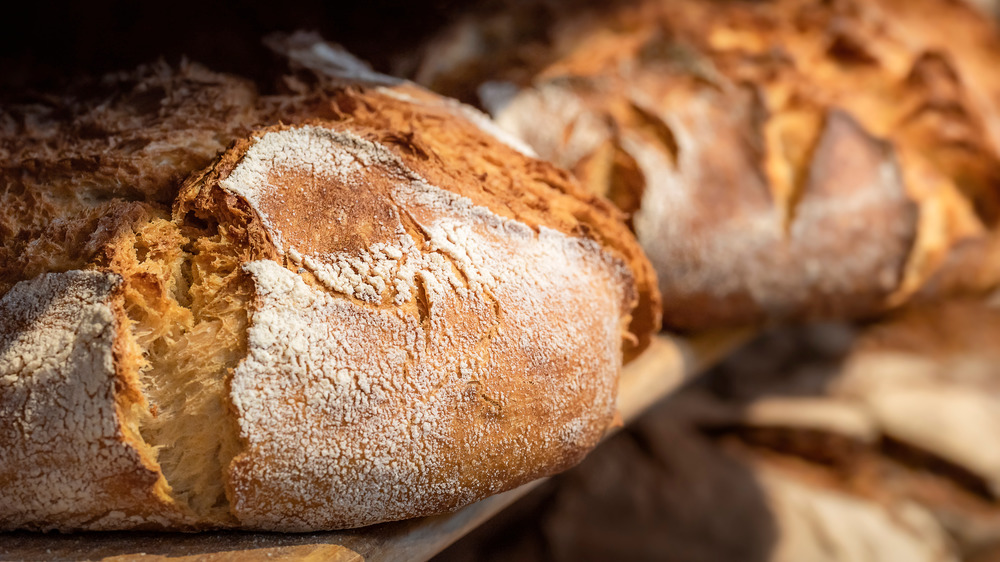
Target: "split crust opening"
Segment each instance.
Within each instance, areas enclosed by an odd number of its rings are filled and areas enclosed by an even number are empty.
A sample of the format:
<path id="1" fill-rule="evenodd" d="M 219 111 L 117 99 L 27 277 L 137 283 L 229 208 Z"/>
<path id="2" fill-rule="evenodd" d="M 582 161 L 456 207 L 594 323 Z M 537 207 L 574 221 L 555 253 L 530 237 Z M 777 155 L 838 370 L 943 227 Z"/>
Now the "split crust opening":
<path id="1" fill-rule="evenodd" d="M 238 431 L 229 397 L 229 380 L 233 369 L 245 355 L 251 287 L 240 267 L 241 262 L 232 227 L 222 226 L 211 220 L 182 214 L 173 220 L 161 215 L 135 229 L 133 237 L 119 246 L 111 267 L 124 278 L 124 309 L 131 323 L 131 335 L 141 356 L 134 361 L 138 368 L 138 382 L 148 402 L 134 404 L 124 423 L 137 428 L 144 442 L 150 446 L 170 488 L 171 498 L 197 519 L 233 523 L 225 490 L 224 472 L 239 449 Z"/>

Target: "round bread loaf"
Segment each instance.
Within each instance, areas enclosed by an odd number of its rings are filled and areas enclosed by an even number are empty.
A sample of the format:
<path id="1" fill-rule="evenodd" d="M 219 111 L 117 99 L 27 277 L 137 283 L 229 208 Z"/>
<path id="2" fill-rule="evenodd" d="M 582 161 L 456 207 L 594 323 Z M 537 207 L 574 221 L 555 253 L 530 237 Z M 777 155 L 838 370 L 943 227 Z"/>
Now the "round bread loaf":
<path id="1" fill-rule="evenodd" d="M 613 206 L 583 192 L 566 173 L 497 134 L 487 118 L 464 106 L 391 79 L 334 88 L 332 75 L 288 76 L 289 92 L 259 97 L 250 84 L 189 65 L 176 70 L 161 66 L 108 78 L 113 93 L 103 100 L 50 99 L 47 106 L 14 107 L 4 114 L 0 270 L 0 529 L 179 529 L 228 528 L 293 531 L 343 528 L 447 511 L 573 465 L 599 440 L 615 419 L 616 382 L 624 356 L 641 352 L 657 322 L 658 299 L 653 272 Z M 306 41 L 307 51 L 343 71 L 345 59 L 321 43 Z"/>
<path id="2" fill-rule="evenodd" d="M 697 0 L 600 3 L 582 0 L 568 4 L 539 1 L 493 16 L 467 17 L 428 46 L 415 73 L 417 80 L 449 95 L 480 98 L 502 126 L 527 142 L 542 156 L 572 170 L 590 190 L 607 196 L 629 214 L 635 232 L 658 272 L 667 328 L 692 330 L 772 320 L 867 317 L 916 297 L 989 289 L 1000 281 L 1000 256 L 996 233 L 1000 209 L 1000 39 L 995 23 L 960 2 L 894 0 L 817 2 L 798 0 L 734 1 Z"/>

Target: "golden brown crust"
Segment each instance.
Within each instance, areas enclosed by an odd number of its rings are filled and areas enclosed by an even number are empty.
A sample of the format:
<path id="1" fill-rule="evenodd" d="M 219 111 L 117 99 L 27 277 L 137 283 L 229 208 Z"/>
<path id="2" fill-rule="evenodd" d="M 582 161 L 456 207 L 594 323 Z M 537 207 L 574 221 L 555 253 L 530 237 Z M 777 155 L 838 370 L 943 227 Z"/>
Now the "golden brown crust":
<path id="1" fill-rule="evenodd" d="M 235 370 L 231 384 L 244 447 L 232 463 L 227 484 L 234 513 L 244 527 L 294 531 L 355 526 L 449 510 L 577 463 L 611 424 L 620 351 L 606 341 L 621 338 L 636 298 L 631 272 L 617 252 L 605 250 L 589 237 L 564 235 L 543 213 L 528 207 L 533 225 L 511 217 L 510 206 L 480 204 L 464 194 L 477 194 L 459 163 L 448 176 L 439 171 L 427 179 L 390 145 L 379 142 L 385 128 L 363 126 L 363 114 L 354 119 L 262 130 L 221 157 L 213 169 L 187 183 L 174 210 L 179 220 L 191 212 L 226 224 L 245 219 L 252 261 L 245 266 L 257 289 L 250 322 L 248 357 Z M 384 97 L 358 92 L 353 101 L 372 105 L 383 118 L 403 109 L 419 124 L 423 105 L 383 103 Z M 436 131 L 416 128 L 402 133 L 416 150 L 446 158 L 423 143 Z M 539 181 L 513 166 L 503 172 L 514 186 Z M 535 188 L 548 206 L 567 204 L 558 195 Z M 451 142 L 467 144 L 479 134 L 471 129 Z M 478 196 L 504 200 L 505 194 L 497 189 Z M 523 155 L 500 154 L 512 163 Z"/>
<path id="2" fill-rule="evenodd" d="M 819 4 L 800 0 L 734 1 L 687 0 L 678 2 L 632 2 L 613 9 L 577 9 L 545 4 L 553 22 L 532 40 L 498 31 L 516 29 L 524 11 L 460 23 L 454 34 L 432 46 L 420 77 L 433 87 L 478 80 L 473 63 L 485 54 L 459 48 L 478 32 L 512 64 L 480 89 L 501 124 L 550 159 L 570 169 L 594 192 L 607 195 L 632 216 L 637 235 L 656 266 L 664 299 L 665 326 L 690 330 L 767 319 L 868 316 L 904 302 L 936 279 L 923 295 L 985 289 L 998 283 L 997 268 L 975 264 L 976 259 L 995 262 L 994 235 L 1000 204 L 1000 84 L 993 70 L 1000 62 L 1000 35 L 994 25 L 962 4 L 937 0 L 864 2 L 849 0 Z M 511 98 L 509 80 L 524 89 Z M 978 246 L 978 251 L 954 251 L 959 246 Z"/>
<path id="3" fill-rule="evenodd" d="M 341 85 L 300 85 L 299 90 L 275 96 L 259 96 L 248 82 L 189 63 L 176 69 L 159 64 L 107 77 L 98 94 L 52 97 L 43 103 L 7 108 L 0 118 L 0 149 L 9 157 L 0 168 L 0 236 L 0 295 L 16 282 L 44 272 L 79 268 L 95 258 L 98 250 L 144 221 L 147 215 L 171 205 L 182 178 L 210 163 L 222 149 L 254 128 L 279 123 L 302 123 L 314 119 L 348 119 L 366 128 L 365 136 L 382 141 L 420 171 L 480 203 L 508 208 L 510 215 L 535 225 L 547 214 L 550 228 L 594 239 L 622 254 L 634 271 L 640 302 L 635 310 L 631 332 L 637 341 L 628 343 L 625 356 L 630 359 L 647 347 L 650 335 L 659 324 L 659 297 L 652 266 L 622 224 L 619 214 L 602 199 L 587 193 L 560 169 L 520 153 L 489 129 L 493 124 L 477 112 L 405 83 L 382 87 L 352 88 Z M 407 104 L 418 101 L 423 109 L 413 115 L 431 134 L 421 136 L 422 147 L 412 146 L 414 124 L 407 121 Z M 515 185 L 506 186 L 504 166 L 517 165 Z M 467 134 L 475 139 L 475 150 L 458 150 Z M 368 105 L 374 101 L 391 111 L 381 116 Z M 455 162 L 447 173 L 439 171 L 442 160 Z M 548 205 L 552 196 L 560 202 Z"/>
<path id="4" fill-rule="evenodd" d="M 123 502 L 122 513 L 95 520 L 86 507 L 69 506 L 66 517 L 42 509 L 1 521 L 4 527 L 51 526 L 60 528 L 223 527 L 300 530 L 354 526 L 452 509 L 578 462 L 611 425 L 622 355 L 641 352 L 658 322 L 658 297 L 651 266 L 611 205 L 581 191 L 568 174 L 527 155 L 476 112 L 410 85 L 338 87 L 323 83 L 276 96 L 259 97 L 240 80 L 187 68 L 139 76 L 138 93 L 159 83 L 161 110 L 141 111 L 109 100 L 66 104 L 84 117 L 119 127 L 94 141 L 79 141 L 54 116 L 49 126 L 59 150 L 98 163 L 86 169 L 46 152 L 44 135 L 2 136 L 13 157 L 3 169 L 4 195 L 19 211 L 1 216 L 0 294 L 20 296 L 19 279 L 50 270 L 69 277 L 120 275 L 121 285 L 108 305 L 118 340 L 91 350 L 110 356 L 104 383 L 115 388 L 106 405 L 117 415 L 106 424 L 146 481 L 120 480 L 145 511 Z M 16 412 L 0 411 L 7 427 L 16 425 Z M 143 149 L 130 146 L 128 139 L 143 139 Z M 0 499 L 12 497 L 4 479 Z M 21 382 L 27 374 L 2 372 Z M 176 180 L 194 171 L 182 188 Z"/>
<path id="5" fill-rule="evenodd" d="M 659 294 L 651 265 L 624 224 L 622 215 L 603 198 L 586 192 L 564 171 L 547 162 L 524 155 L 467 116 L 472 110 L 411 85 L 404 84 L 390 88 L 382 87 L 369 90 L 343 89 L 321 107 L 311 108 L 307 114 L 345 122 L 362 137 L 387 147 L 411 169 L 433 184 L 468 198 L 476 204 L 492 209 L 501 216 L 517 220 L 534 228 L 543 225 L 570 236 L 592 239 L 619 254 L 632 269 L 638 294 L 630 331 L 636 339 L 626 344 L 626 359 L 630 359 L 648 346 L 650 334 L 659 326 Z"/>
<path id="6" fill-rule="evenodd" d="M 0 295 L 15 283 L 45 272 L 80 268 L 94 258 L 98 250 L 144 219 L 142 209 L 170 206 L 178 185 L 188 174 L 209 164 L 231 141 L 262 122 L 256 91 L 250 83 L 235 77 L 214 73 L 192 63 L 174 69 L 162 63 L 108 76 L 98 85 L 28 104 L 0 108 L 0 186 Z"/>

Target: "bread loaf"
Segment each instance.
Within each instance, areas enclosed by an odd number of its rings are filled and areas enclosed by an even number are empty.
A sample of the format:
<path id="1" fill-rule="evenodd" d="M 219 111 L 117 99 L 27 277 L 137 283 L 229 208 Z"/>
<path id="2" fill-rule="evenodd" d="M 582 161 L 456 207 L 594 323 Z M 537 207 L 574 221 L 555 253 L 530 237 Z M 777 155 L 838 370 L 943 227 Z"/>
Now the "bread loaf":
<path id="1" fill-rule="evenodd" d="M 841 1 L 820 3 L 798 0 L 738 1 L 688 0 L 677 2 L 644 0 L 616 4 L 531 2 L 533 8 L 465 19 L 429 45 L 414 73 L 419 81 L 448 94 L 472 97 L 476 92 L 502 125 L 548 158 L 571 169 L 592 192 L 606 195 L 630 215 L 635 232 L 658 272 L 667 328 L 691 330 L 772 320 L 869 317 L 908 300 L 958 292 L 981 292 L 996 285 L 1000 271 L 996 235 L 1000 199 L 1000 39 L 995 23 L 960 2 Z"/>
<path id="2" fill-rule="evenodd" d="M 582 192 L 569 175 L 499 135 L 481 113 L 408 84 L 376 76 L 313 37 L 298 34 L 277 45 L 300 64 L 280 95 L 259 96 L 251 84 L 192 65 L 149 67 L 107 79 L 104 99 L 52 99 L 45 105 L 8 109 L 3 117 L 0 290 L 0 529 L 173 529 L 234 528 L 291 531 L 343 528 L 447 511 L 575 464 L 614 421 L 616 384 L 623 356 L 640 352 L 657 322 L 658 297 L 651 268 L 612 205 Z"/>

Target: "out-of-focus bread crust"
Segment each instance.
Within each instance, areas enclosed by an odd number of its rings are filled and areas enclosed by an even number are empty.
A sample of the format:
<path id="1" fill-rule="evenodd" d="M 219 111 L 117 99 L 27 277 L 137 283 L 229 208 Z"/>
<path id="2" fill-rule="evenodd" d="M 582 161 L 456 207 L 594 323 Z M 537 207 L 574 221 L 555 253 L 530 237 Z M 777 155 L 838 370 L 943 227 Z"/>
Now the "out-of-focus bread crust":
<path id="1" fill-rule="evenodd" d="M 475 88 L 501 124 L 546 157 L 570 169 L 595 193 L 605 194 L 631 215 L 635 230 L 659 274 L 667 328 L 695 329 L 772 319 L 870 316 L 912 298 L 988 289 L 998 282 L 995 233 L 1000 207 L 1000 40 L 995 24 L 962 3 L 937 0 L 812 2 L 800 0 L 737 1 L 687 0 L 669 2 L 638 1 L 594 8 L 542 2 L 492 18 L 466 19 L 428 48 L 416 77 L 424 83 L 447 92 L 469 92 Z M 486 57 L 509 63 L 489 76 L 478 74 L 477 62 Z"/>
<path id="2" fill-rule="evenodd" d="M 109 529 L 238 527 L 296 531 L 356 526 L 452 509 L 577 463 L 612 424 L 618 372 L 623 358 L 642 351 L 659 321 L 659 299 L 652 268 L 613 206 L 583 191 L 570 176 L 499 133 L 483 115 L 407 84 L 351 87 L 295 83 L 285 95 L 261 96 L 240 80 L 187 64 L 178 70 L 159 65 L 108 79 L 106 99 L 52 98 L 42 105 L 9 109 L 0 118 L 0 145 L 5 154 L 0 221 L 0 294 L 23 301 L 43 276 L 115 278 L 116 267 L 127 286 L 67 302 L 44 313 L 70 317 L 89 306 L 114 311 L 101 328 L 110 341 L 91 346 L 69 326 L 59 333 L 104 361 L 100 412 L 114 406 L 118 416 L 100 418 L 116 449 L 132 455 L 131 476 L 117 480 L 112 490 L 126 499 L 41 508 L 0 520 L 4 528 Z M 190 323 L 186 290 L 200 282 L 180 263 L 198 252 L 207 224 L 222 229 L 209 245 L 231 244 L 226 258 L 245 260 L 242 277 L 254 287 L 246 358 L 226 375 L 228 413 L 239 426 L 241 449 L 223 472 L 231 513 L 193 512 L 173 493 L 140 429 L 144 419 L 158 415 L 139 382 L 152 362 L 122 304 L 123 292 L 142 310 L 144 331 L 159 303 Z M 325 138 L 330 152 L 306 152 L 317 164 L 274 170 L 273 183 L 237 184 L 268 166 L 259 162 L 247 168 L 246 154 L 273 138 L 279 153 Z M 89 438 L 74 426 L 38 419 L 39 427 L 69 442 Z M 172 221 L 170 240 L 136 242 L 152 221 Z M 360 168 L 348 158 L 317 172 L 321 162 L 346 155 L 377 155 Z M 0 379 L 34 385 L 31 375 L 12 368 L 0 371 Z M 16 411 L 2 410 L 5 427 L 31 426 Z M 25 332 L 5 315 L 0 322 L 15 340 Z M 0 479 L 1 504 L 13 497 L 12 479 Z M 83 384 L 72 365 L 62 372 L 72 385 Z M 160 254 L 172 263 L 142 265 Z M 407 271 L 384 269 L 392 259 Z M 292 386 L 281 376 L 304 377 Z M 402 236 L 414 244 L 398 248 Z M 107 345 L 119 351 L 105 358 Z"/>
<path id="3" fill-rule="evenodd" d="M 211 72 L 196 64 L 186 63 L 175 69 L 162 63 L 104 77 L 99 82 L 63 95 L 42 96 L 34 102 L 0 107 L 0 241 L 0 295 L 20 280 L 29 279 L 43 272 L 80 268 L 95 258 L 98 250 L 144 219 L 144 209 L 169 206 L 181 181 L 194 170 L 206 166 L 237 137 L 247 133 L 265 118 L 259 108 L 259 98 L 253 85 L 236 77 Z"/>

